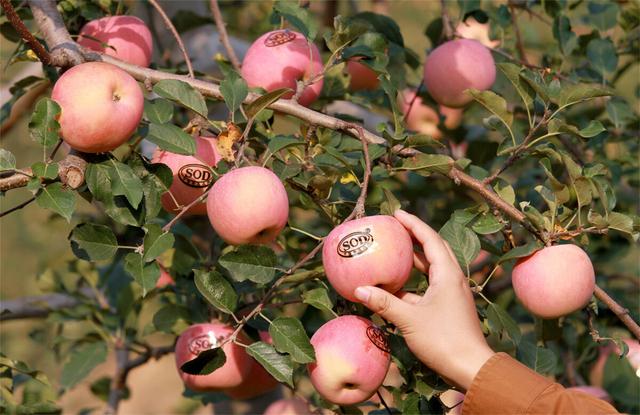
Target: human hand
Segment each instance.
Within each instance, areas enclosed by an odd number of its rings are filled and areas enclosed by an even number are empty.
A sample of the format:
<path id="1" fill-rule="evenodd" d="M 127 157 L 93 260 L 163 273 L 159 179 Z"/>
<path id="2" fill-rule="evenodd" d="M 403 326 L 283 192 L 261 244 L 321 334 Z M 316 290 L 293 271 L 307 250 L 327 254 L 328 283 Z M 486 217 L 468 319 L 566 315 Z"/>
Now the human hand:
<path id="1" fill-rule="evenodd" d="M 488 345 L 482 332 L 472 294 L 467 281 L 450 247 L 436 232 L 417 217 L 399 209 L 394 215 L 407 229 L 422 247 L 423 253 L 414 253 L 414 264 L 416 268 L 429 275 L 429 286 L 423 297 L 403 291 L 394 295 L 382 289 L 370 286 L 358 287 L 354 294 L 365 306 L 397 326 L 402 333 L 409 348 L 426 365 L 457 386 L 467 390 L 481 367 L 494 353 Z"/>

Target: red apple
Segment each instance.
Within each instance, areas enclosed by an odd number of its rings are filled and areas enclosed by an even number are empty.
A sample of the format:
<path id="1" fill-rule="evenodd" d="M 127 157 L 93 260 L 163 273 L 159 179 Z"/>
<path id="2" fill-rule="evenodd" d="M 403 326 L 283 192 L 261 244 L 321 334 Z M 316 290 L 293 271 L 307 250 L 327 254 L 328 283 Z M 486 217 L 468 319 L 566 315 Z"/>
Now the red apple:
<path id="1" fill-rule="evenodd" d="M 81 152 L 98 153 L 111 151 L 127 141 L 138 125 L 142 117 L 144 100 L 142 92 L 134 78 L 118 67 L 103 62 L 88 62 L 73 67 L 65 72 L 54 85 L 51 98 L 61 106 L 61 112 L 59 120 L 61 137 L 69 146 Z"/>
<path id="2" fill-rule="evenodd" d="M 599 387 L 603 386 L 604 371 L 607 360 L 612 353 L 616 353 L 619 357 L 620 353 L 620 349 L 609 344 L 606 346 L 601 348 L 599 356 L 591 370 L 589 376 L 590 383 L 594 386 Z M 629 348 L 628 354 L 625 357 L 633 369 L 638 377 L 640 377 L 640 342 L 635 339 L 623 339 Z"/>
<path id="3" fill-rule="evenodd" d="M 603 389 L 599 387 L 591 386 L 576 386 L 574 387 L 570 387 L 566 390 L 574 391 L 578 391 L 590 395 L 607 402 L 612 403 L 612 400 L 608 393 Z"/>
<path id="4" fill-rule="evenodd" d="M 172 213 L 176 213 L 202 195 L 214 178 L 208 166 L 215 166 L 221 158 L 216 146 L 217 140 L 212 137 L 196 137 L 196 154 L 192 156 L 182 155 L 158 149 L 154 152 L 152 163 L 162 163 L 168 166 L 173 172 L 173 181 L 169 192 L 162 195 L 161 201 L 165 210 Z M 188 210 L 187 215 L 203 215 L 207 213 L 205 201 L 204 200 Z"/>
<path id="5" fill-rule="evenodd" d="M 217 347 L 225 339 L 233 333 L 234 329 L 227 325 L 217 322 L 192 325 L 180 335 L 176 344 L 175 353 L 176 364 L 180 376 L 187 387 L 195 391 L 218 391 L 238 386 L 246 380 L 251 372 L 253 360 L 242 347 L 232 342 L 226 343 L 222 348 L 226 356 L 226 361 L 224 365 L 208 375 L 193 375 L 182 372 L 179 368 L 186 362 L 194 359 L 203 351 Z M 247 337 L 241 334 L 241 340 L 246 344 Z"/>
<path id="6" fill-rule="evenodd" d="M 320 327 L 312 337 L 311 342 L 316 352 L 316 361 L 308 365 L 308 369 L 311 381 L 314 387 L 323 398 L 338 405 L 351 405 L 365 401 L 375 394 L 385 378 L 390 362 L 390 357 L 388 345 L 384 335 L 370 320 L 355 315 L 345 315 L 331 320 Z"/>
<path id="7" fill-rule="evenodd" d="M 378 74 L 367 66 L 359 62 L 362 57 L 356 57 L 347 61 L 346 65 L 346 69 L 350 76 L 350 84 L 349 86 L 351 91 L 374 90 L 378 88 L 379 86 Z"/>
<path id="8" fill-rule="evenodd" d="M 323 264 L 328 280 L 337 292 L 345 298 L 355 302 L 354 290 L 358 287 L 364 285 L 371 285 L 378 286 L 392 293 L 396 292 L 401 289 L 409 277 L 413 264 L 413 246 L 411 237 L 404 227 L 393 216 L 377 215 L 354 220 L 343 223 L 332 230 L 326 238 L 323 248 Z"/>
<path id="9" fill-rule="evenodd" d="M 288 219 L 289 206 L 287 193 L 280 179 L 272 172 L 266 168 L 255 166 L 234 169 L 225 174 L 215 182 L 207 198 L 207 210 L 209 219 L 213 227 L 220 237 L 228 243 L 233 245 L 246 244 L 266 244 L 272 242 L 282 230 L 286 224 Z"/>
<path id="10" fill-rule="evenodd" d="M 292 398 L 288 399 L 281 399 L 274 402 L 268 406 L 263 415 L 311 415 L 314 413 L 310 411 L 308 403 L 299 398 Z"/>
<path id="11" fill-rule="evenodd" d="M 304 36 L 297 32 L 286 29 L 268 32 L 259 37 L 249 48 L 243 60 L 241 74 L 250 87 L 261 87 L 268 91 L 272 91 L 281 88 L 289 88 L 296 92 L 298 80 L 305 81 L 313 78 L 323 73 L 323 65 L 319 50 L 314 44 L 308 43 Z M 298 100 L 301 105 L 308 106 L 317 99 L 320 94 L 324 81 L 320 79 L 304 89 Z M 290 98 L 295 94 L 291 92 L 283 97 Z"/>
<path id="12" fill-rule="evenodd" d="M 512 283 L 516 296 L 530 312 L 542 318 L 549 319 L 556 318 L 569 314 L 582 308 L 589 302 L 595 287 L 595 273 L 591 262 L 587 254 L 579 246 L 567 244 L 548 247 L 544 248 L 525 258 L 518 260 L 512 272 Z"/>
<path id="13" fill-rule="evenodd" d="M 151 32 L 143 21 L 137 17 L 120 15 L 121 16 L 110 16 L 90 21 L 81 29 L 78 42 L 81 46 L 119 59 L 132 64 L 144 67 L 148 67 L 151 61 L 153 44 Z"/>
<path id="14" fill-rule="evenodd" d="M 398 102 L 402 112 L 406 114 L 406 122 L 409 129 L 424 134 L 428 135 L 438 140 L 442 138 L 442 132 L 438 127 L 440 120 L 439 114 L 432 108 L 424 104 L 422 100 L 419 96 L 414 99 L 416 92 L 415 90 L 406 90 L 398 95 Z M 462 120 L 463 109 L 451 108 L 440 105 L 439 110 L 440 114 L 444 117 L 444 126 L 448 129 L 454 129 L 458 127 Z M 410 104 L 413 100 L 413 105 Z"/>
<path id="15" fill-rule="evenodd" d="M 487 90 L 493 85 L 496 75 L 495 63 L 491 54 L 487 48 L 476 40 L 464 39 L 459 39 L 446 42 L 435 49 L 428 55 L 424 69 L 424 82 L 427 89 L 435 101 L 442 105 L 454 108 L 460 108 L 472 101 L 473 97 L 464 91 L 471 88 L 482 90 Z"/>

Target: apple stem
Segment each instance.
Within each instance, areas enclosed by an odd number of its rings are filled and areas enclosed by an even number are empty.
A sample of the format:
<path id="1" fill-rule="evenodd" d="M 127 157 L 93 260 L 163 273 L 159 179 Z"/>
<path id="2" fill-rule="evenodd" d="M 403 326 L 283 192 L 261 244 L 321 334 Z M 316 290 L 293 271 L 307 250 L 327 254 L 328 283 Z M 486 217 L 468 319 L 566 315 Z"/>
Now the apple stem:
<path id="1" fill-rule="evenodd" d="M 362 148 L 365 165 L 364 172 L 364 176 L 360 188 L 360 194 L 357 200 L 354 208 L 350 215 L 345 220 L 345 222 L 354 219 L 359 219 L 365 216 L 366 213 L 365 208 L 365 204 L 367 195 L 367 191 L 372 169 L 370 157 L 368 149 L 368 142 L 365 137 L 363 128 L 361 126 L 354 124 L 347 124 L 345 129 L 347 130 L 351 129 L 356 131 L 362 144 Z"/>

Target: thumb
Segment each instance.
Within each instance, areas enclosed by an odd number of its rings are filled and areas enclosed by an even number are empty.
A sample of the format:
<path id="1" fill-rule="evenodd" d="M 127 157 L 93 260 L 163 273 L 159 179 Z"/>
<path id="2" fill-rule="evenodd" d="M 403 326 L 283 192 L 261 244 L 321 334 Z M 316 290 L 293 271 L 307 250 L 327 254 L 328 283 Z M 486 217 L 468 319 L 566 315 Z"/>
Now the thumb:
<path id="1" fill-rule="evenodd" d="M 410 305 L 392 294 L 382 289 L 371 286 L 362 286 L 355 289 L 354 295 L 359 301 L 373 312 L 390 321 L 395 325 L 398 326 L 407 321 L 411 314 Z"/>

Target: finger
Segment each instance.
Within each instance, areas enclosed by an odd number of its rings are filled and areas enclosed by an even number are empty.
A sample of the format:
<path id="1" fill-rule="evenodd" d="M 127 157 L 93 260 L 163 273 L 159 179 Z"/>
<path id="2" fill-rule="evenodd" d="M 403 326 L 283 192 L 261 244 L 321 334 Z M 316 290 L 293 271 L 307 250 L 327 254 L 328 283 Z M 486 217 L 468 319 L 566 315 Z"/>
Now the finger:
<path id="1" fill-rule="evenodd" d="M 435 264 L 450 260 L 449 254 L 444 244 L 443 240 L 438 233 L 417 217 L 399 209 L 394 214 L 395 218 L 402 223 L 418 242 L 422 245 L 426 260 L 431 264 Z"/>
<path id="2" fill-rule="evenodd" d="M 457 263 L 457 258 L 449 243 L 445 240 L 443 240 L 444 245 L 448 252 L 450 257 L 453 261 Z"/>
<path id="3" fill-rule="evenodd" d="M 414 293 L 404 291 L 400 291 L 394 294 L 402 300 L 410 304 L 417 304 L 422 298 L 421 296 Z"/>
<path id="4" fill-rule="evenodd" d="M 397 326 L 408 320 L 414 312 L 410 309 L 410 305 L 399 298 L 380 288 L 369 286 L 362 286 L 355 289 L 354 295 L 359 301 L 373 312 L 390 321 Z"/>
<path id="5" fill-rule="evenodd" d="M 414 252 L 414 267 L 423 273 L 427 275 L 429 267 L 429 264 L 423 252 Z"/>

